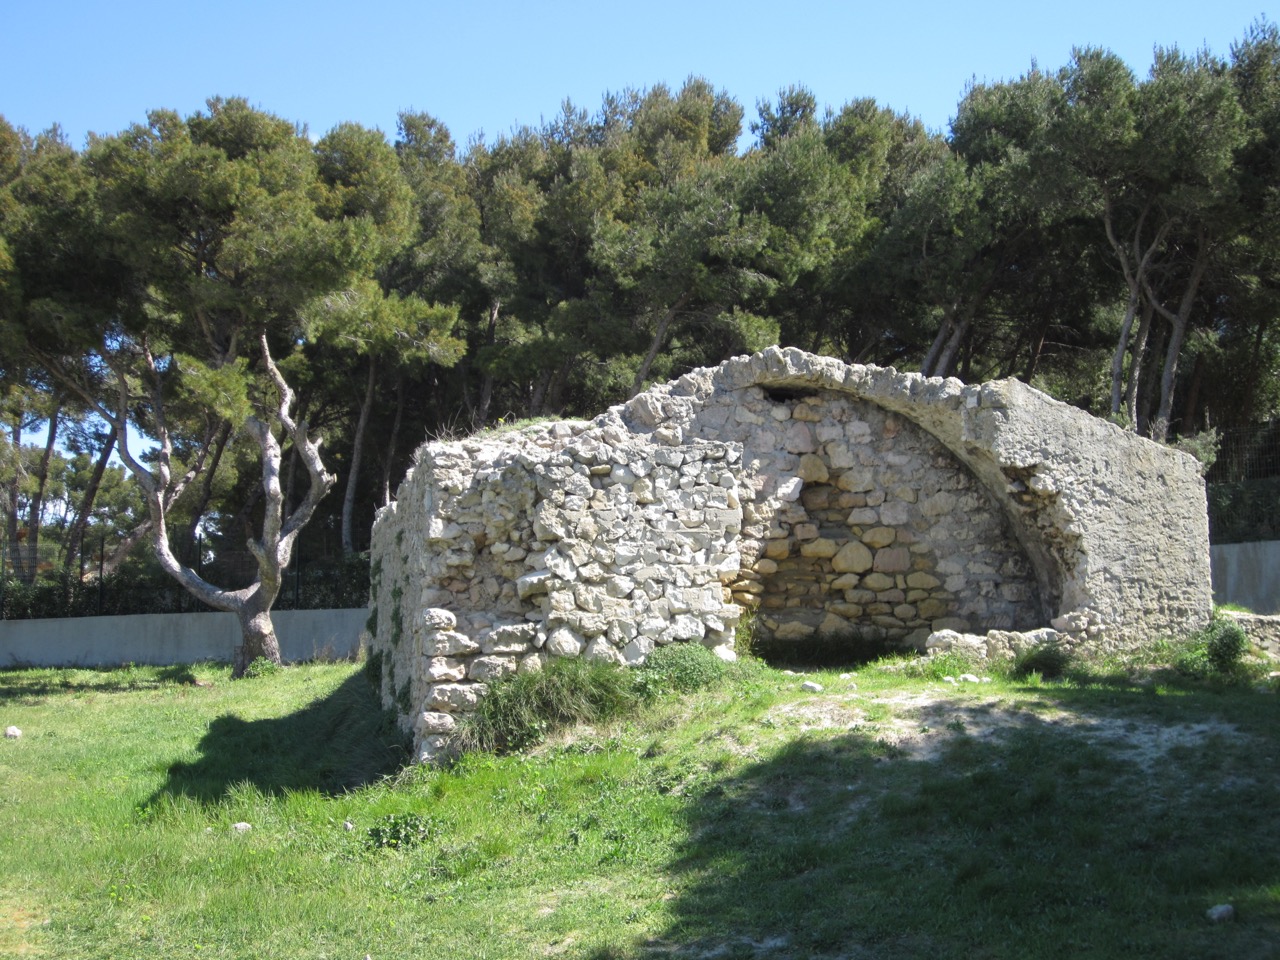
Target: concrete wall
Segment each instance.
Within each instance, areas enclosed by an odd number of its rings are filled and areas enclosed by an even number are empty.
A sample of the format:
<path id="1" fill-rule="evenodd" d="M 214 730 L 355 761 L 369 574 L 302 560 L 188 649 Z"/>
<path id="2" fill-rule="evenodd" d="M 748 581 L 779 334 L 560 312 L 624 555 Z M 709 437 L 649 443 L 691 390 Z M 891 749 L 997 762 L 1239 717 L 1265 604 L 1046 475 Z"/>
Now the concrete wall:
<path id="1" fill-rule="evenodd" d="M 1257 614 L 1268 615 L 1280 614 L 1280 541 L 1267 541 L 1232 544 L 1214 545 L 1210 548 L 1214 602 L 1218 604 L 1231 603 L 1245 607 Z"/>
<path id="2" fill-rule="evenodd" d="M 212 612 L 7 621 L 0 622 L 0 668 L 26 666 L 116 666 L 126 663 L 168 665 L 209 661 L 229 662 L 240 634 L 234 614 Z M 356 654 L 369 612 L 366 608 L 331 610 L 276 611 L 272 615 L 284 661 L 348 658 Z"/>

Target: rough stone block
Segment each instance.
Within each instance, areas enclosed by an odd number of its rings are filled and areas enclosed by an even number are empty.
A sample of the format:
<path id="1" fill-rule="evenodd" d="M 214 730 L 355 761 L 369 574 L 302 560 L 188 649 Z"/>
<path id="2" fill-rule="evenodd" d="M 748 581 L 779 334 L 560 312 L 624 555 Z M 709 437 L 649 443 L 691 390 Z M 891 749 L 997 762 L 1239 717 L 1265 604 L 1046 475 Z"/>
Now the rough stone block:
<path id="1" fill-rule="evenodd" d="M 861 574 L 873 567 L 873 556 L 870 550 L 863 544 L 855 541 L 849 541 L 832 557 L 831 566 L 836 573 L 854 573 Z"/>

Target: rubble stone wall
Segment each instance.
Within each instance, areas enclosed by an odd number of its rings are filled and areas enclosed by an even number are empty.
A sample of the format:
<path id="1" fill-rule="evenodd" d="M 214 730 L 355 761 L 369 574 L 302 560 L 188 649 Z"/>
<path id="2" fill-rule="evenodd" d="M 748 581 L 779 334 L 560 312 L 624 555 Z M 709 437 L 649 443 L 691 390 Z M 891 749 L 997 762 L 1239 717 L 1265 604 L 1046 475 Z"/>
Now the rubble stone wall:
<path id="1" fill-rule="evenodd" d="M 815 637 L 926 648 L 987 633 L 1002 651 L 1025 637 L 1111 644 L 1206 623 L 1211 611 L 1205 491 L 1194 459 L 1128 433 L 1011 380 L 971 386 L 774 348 L 660 385 L 588 422 L 563 422 L 423 446 L 394 503 L 376 519 L 373 541 L 373 657 L 382 674 L 384 701 L 414 733 L 420 755 L 430 757 L 497 676 L 539 668 L 549 656 L 586 656 L 636 664 L 660 644 L 696 640 L 731 658 L 735 627 L 748 612 L 756 632 L 779 642 Z"/>

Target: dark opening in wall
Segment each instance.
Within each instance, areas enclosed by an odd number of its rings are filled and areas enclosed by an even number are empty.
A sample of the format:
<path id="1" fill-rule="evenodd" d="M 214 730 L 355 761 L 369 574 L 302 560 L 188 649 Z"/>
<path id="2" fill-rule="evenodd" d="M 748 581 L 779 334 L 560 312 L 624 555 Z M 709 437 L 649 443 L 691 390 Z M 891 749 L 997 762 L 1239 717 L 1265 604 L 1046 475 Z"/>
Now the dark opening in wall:
<path id="1" fill-rule="evenodd" d="M 763 392 L 766 398 L 775 403 L 790 403 L 815 396 L 813 389 L 781 387 L 763 387 Z"/>

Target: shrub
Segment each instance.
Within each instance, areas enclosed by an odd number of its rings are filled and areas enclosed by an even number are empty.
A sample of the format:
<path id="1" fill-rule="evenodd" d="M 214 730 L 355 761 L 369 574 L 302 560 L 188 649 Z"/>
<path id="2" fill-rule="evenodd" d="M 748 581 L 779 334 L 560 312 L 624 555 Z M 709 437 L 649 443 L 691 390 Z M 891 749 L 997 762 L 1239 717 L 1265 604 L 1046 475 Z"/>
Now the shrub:
<path id="1" fill-rule="evenodd" d="M 1194 679 L 1233 679 L 1241 676 L 1243 665 L 1242 660 L 1249 647 L 1248 639 L 1242 628 L 1237 624 L 1227 619 L 1217 619 L 1201 630 L 1192 635 L 1188 644 L 1175 658 L 1173 666 L 1179 673 Z"/>
<path id="2" fill-rule="evenodd" d="M 1058 644 L 1042 644 L 1023 651 L 1015 657 L 1010 671 L 1014 677 L 1023 678 L 1035 672 L 1045 679 L 1055 679 L 1063 676 L 1072 663 L 1073 657 L 1071 652 Z"/>
<path id="3" fill-rule="evenodd" d="M 690 692 L 705 688 L 717 682 L 725 675 L 727 664 L 711 650 L 699 643 L 689 642 L 671 644 L 654 649 L 638 672 L 637 681 L 647 692 Z"/>
<path id="4" fill-rule="evenodd" d="M 264 657 L 257 657 L 246 666 L 243 676 L 246 679 L 257 679 L 272 676 L 278 673 L 283 669 L 281 665 Z"/>
<path id="5" fill-rule="evenodd" d="M 476 711 L 465 718 L 452 738 L 452 748 L 460 751 L 481 750 L 499 752 L 520 750 L 535 745 L 553 730 L 581 722 L 593 722 L 615 718 L 632 711 L 639 705 L 641 695 L 630 671 L 614 664 L 577 658 L 554 658 L 540 671 L 509 676 L 492 683 Z"/>
<path id="6" fill-rule="evenodd" d="M 1215 669 L 1223 673 L 1229 673 L 1236 669 L 1249 647 L 1248 639 L 1242 628 L 1237 624 L 1229 620 L 1216 620 L 1205 629 L 1205 642 L 1208 659 Z"/>

